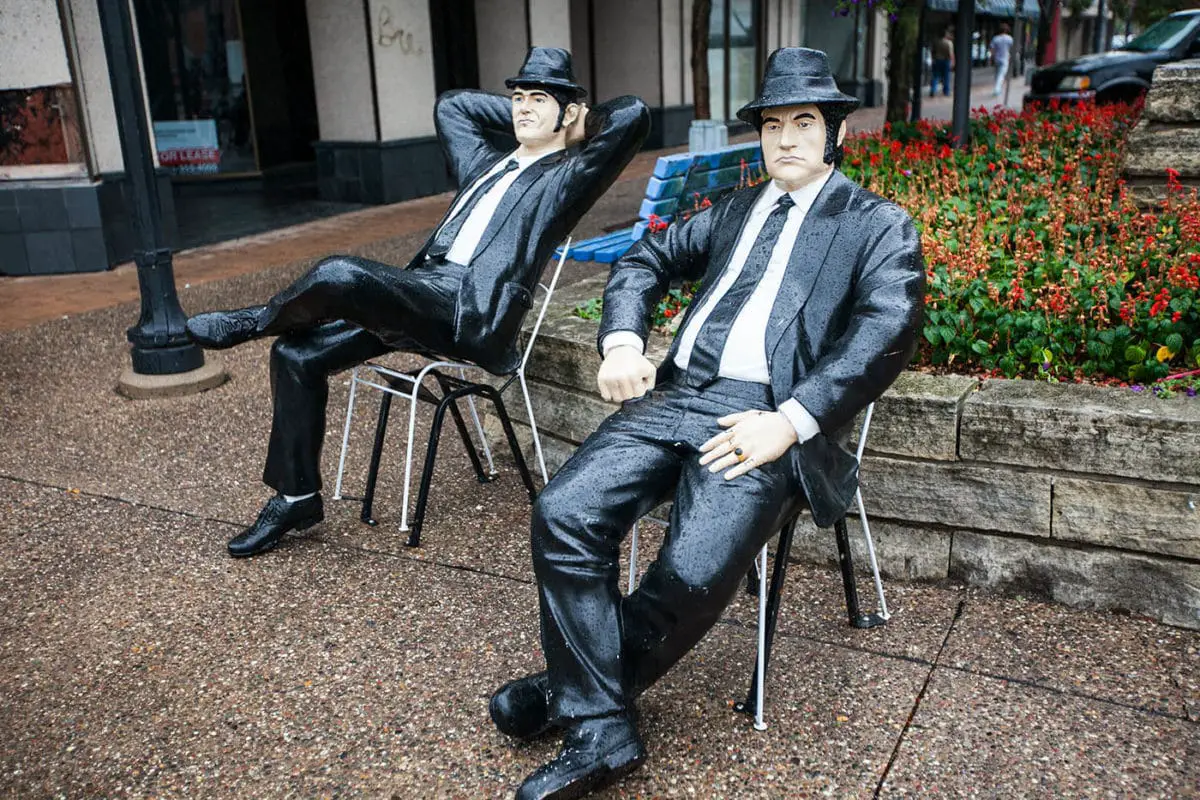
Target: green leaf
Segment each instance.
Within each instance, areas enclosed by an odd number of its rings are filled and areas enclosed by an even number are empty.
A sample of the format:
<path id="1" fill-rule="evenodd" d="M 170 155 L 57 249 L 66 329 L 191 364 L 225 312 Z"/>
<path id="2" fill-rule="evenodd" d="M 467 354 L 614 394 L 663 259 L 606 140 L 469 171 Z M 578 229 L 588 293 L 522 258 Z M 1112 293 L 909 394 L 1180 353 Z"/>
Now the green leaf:
<path id="1" fill-rule="evenodd" d="M 1135 364 L 1139 364 L 1146 359 L 1146 352 L 1142 347 L 1135 345 L 1129 345 L 1125 351 L 1125 361 Z"/>
<path id="2" fill-rule="evenodd" d="M 1181 334 L 1177 333 L 1173 333 L 1167 337 L 1164 343 L 1171 352 L 1176 354 L 1183 350 L 1183 338 Z"/>
<path id="3" fill-rule="evenodd" d="M 976 340 L 971 345 L 971 350 L 977 354 L 984 355 L 990 352 L 990 345 L 987 341 L 981 340 Z"/>
<path id="4" fill-rule="evenodd" d="M 923 335 L 932 345 L 937 346 L 939 343 L 939 337 L 937 328 L 934 326 L 926 326 L 923 330 Z"/>

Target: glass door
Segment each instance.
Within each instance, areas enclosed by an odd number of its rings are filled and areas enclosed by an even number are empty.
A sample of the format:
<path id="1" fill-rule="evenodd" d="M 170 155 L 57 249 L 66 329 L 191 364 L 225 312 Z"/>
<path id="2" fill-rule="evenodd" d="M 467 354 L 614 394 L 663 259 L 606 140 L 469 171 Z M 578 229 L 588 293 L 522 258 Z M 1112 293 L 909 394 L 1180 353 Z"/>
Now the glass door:
<path id="1" fill-rule="evenodd" d="M 160 166 L 175 174 L 208 176 L 256 174 L 259 170 L 245 61 L 238 0 L 135 0 L 141 49 Z"/>
<path id="2" fill-rule="evenodd" d="M 759 0 L 713 0 L 710 27 L 708 58 L 709 63 L 711 112 L 715 119 L 734 120 L 737 110 L 755 98 L 758 80 L 758 28 Z"/>

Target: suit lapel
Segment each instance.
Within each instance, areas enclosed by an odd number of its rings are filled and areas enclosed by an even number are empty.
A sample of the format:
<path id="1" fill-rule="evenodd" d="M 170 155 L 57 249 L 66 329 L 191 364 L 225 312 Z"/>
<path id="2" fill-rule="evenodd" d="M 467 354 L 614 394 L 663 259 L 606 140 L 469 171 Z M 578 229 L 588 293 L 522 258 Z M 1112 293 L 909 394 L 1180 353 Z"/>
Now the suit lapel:
<path id="1" fill-rule="evenodd" d="M 475 251 L 476 254 L 483 252 L 532 185 L 548 170 L 562 161 L 565 156 L 565 152 L 561 151 L 540 159 L 523 171 L 505 194 L 488 224 Z"/>
<path id="2" fill-rule="evenodd" d="M 784 333 L 807 301 L 821 271 L 826 263 L 830 249 L 840 226 L 839 215 L 846 207 L 852 185 L 840 172 L 835 170 L 813 204 L 800 228 L 790 256 L 783 280 L 768 319 L 766 349 L 769 359 Z"/>

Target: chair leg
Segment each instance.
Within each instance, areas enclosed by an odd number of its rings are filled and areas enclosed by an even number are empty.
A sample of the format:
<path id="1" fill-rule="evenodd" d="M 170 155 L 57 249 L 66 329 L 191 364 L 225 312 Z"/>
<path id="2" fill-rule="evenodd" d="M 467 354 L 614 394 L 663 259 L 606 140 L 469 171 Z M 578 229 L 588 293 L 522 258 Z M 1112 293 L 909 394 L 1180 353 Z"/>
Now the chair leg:
<path id="1" fill-rule="evenodd" d="M 392 399 L 392 395 L 385 391 L 382 395 L 376 429 L 375 439 L 371 456 L 360 516 L 361 521 L 371 526 L 375 526 L 379 523 L 373 517 L 373 503 L 376 487 Z"/>
<path id="2" fill-rule="evenodd" d="M 420 543 L 420 534 L 427 505 L 428 496 L 432 481 L 440 435 L 447 409 L 453 408 L 456 397 L 455 392 L 445 396 L 437 406 L 431 426 L 426 451 L 425 461 L 420 484 L 414 518 L 410 528 L 407 546 L 418 547 Z"/>
<path id="3" fill-rule="evenodd" d="M 491 386 L 479 385 L 479 393 L 491 401 L 502 426 L 520 476 L 526 488 L 531 503 L 535 502 L 537 495 L 537 490 L 524 458 L 510 418 L 500 394 Z"/>
<path id="4" fill-rule="evenodd" d="M 543 479 L 543 485 L 548 484 L 549 480 L 539 433 L 534 416 L 530 397 L 524 373 L 524 366 L 517 373 L 530 426 L 535 453 Z"/>
<path id="5" fill-rule="evenodd" d="M 767 545 L 763 545 L 761 552 L 758 567 L 759 576 L 758 621 L 757 625 L 758 633 L 758 645 L 757 650 L 756 673 L 759 677 L 756 682 L 755 703 L 755 717 L 754 728 L 760 732 L 766 730 L 764 715 L 765 693 L 765 678 L 768 646 L 767 641 L 767 595 L 766 566 L 768 555 Z"/>
<path id="6" fill-rule="evenodd" d="M 872 628 L 886 623 L 886 619 L 877 614 L 862 614 L 860 607 L 856 585 L 845 517 L 835 522 L 835 534 L 845 594 L 849 624 L 853 627 L 861 629 Z"/>
<path id="7" fill-rule="evenodd" d="M 469 411 L 475 428 L 480 438 L 488 465 L 488 472 L 490 476 L 494 478 L 497 474 L 491 450 L 484 431 L 473 396 L 468 394 L 467 399 Z M 465 370 L 459 370 L 460 377 L 465 381 Z"/>
<path id="8" fill-rule="evenodd" d="M 760 619 L 764 618 L 763 633 L 760 637 L 762 649 L 759 660 L 756 664 L 746 701 L 734 705 L 736 711 L 749 714 L 754 713 L 760 722 L 762 713 L 756 711 L 759 704 L 758 697 L 762 688 L 759 683 L 764 680 L 769 664 L 770 653 L 775 632 L 782 590 L 786 576 L 787 564 L 796 524 L 794 518 L 780 532 L 769 591 L 765 599 L 765 608 L 760 606 Z M 764 557 L 762 564 L 759 568 L 760 604 L 762 603 L 761 588 L 765 581 L 766 563 Z"/>
<path id="9" fill-rule="evenodd" d="M 631 531 L 628 576 L 627 595 L 633 593 L 636 584 L 637 576 L 637 562 L 638 540 L 640 521 L 635 521 Z"/>
<path id="10" fill-rule="evenodd" d="M 478 452 L 467 428 L 464 420 L 456 402 L 448 407 L 479 482 L 484 483 L 490 482 L 491 478 L 484 471 Z M 452 391 L 441 374 L 435 372 L 436 379 L 441 387 L 444 396 Z"/>
<path id="11" fill-rule="evenodd" d="M 342 499 L 342 490 L 344 471 L 350 435 L 351 424 L 356 397 L 358 367 L 352 373 L 341 450 L 339 457 L 338 469 L 336 477 L 333 499 L 338 500 Z"/>
<path id="12" fill-rule="evenodd" d="M 878 604 L 878 616 L 886 622 L 891 616 L 888 610 L 872 537 L 870 531 L 869 523 L 862 500 L 860 489 L 856 494 L 860 522 L 868 552 L 869 561 L 872 569 L 873 579 L 876 591 Z"/>

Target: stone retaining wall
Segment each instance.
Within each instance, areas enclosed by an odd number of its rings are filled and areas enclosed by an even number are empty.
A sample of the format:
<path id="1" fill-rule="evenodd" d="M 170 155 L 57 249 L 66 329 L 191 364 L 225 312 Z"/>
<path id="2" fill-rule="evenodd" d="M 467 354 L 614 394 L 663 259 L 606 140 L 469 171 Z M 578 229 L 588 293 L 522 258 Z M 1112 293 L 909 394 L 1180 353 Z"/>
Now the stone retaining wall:
<path id="1" fill-rule="evenodd" d="M 1200 630 L 1200 402 L 1184 398 L 1164 401 L 1123 390 L 999 380 L 982 385 L 972 378 L 906 372 L 877 404 L 862 468 L 862 490 L 883 571 L 890 579 L 954 579 L 974 585 L 1047 597 L 1073 606 L 1121 610 Z M 570 315 L 576 304 L 603 292 L 604 275 L 562 289 L 547 317 L 527 373 L 550 472 L 616 407 L 601 400 L 595 390 L 597 324 Z M 835 563 L 833 535 L 809 525 L 796 540 L 792 555 L 801 560 Z M 664 358 L 669 341 L 655 336 L 648 354 L 656 362 Z M 525 417 L 515 391 L 508 407 L 515 420 Z"/>
<path id="2" fill-rule="evenodd" d="M 1166 171 L 1169 167 L 1179 172 L 1179 179 L 1184 186 L 1200 187 L 1200 58 L 1161 65 L 1156 68 L 1146 97 L 1143 116 L 1128 138 L 1125 157 L 1124 173 L 1134 197 L 1144 203 L 1159 203 L 1166 197 Z"/>

